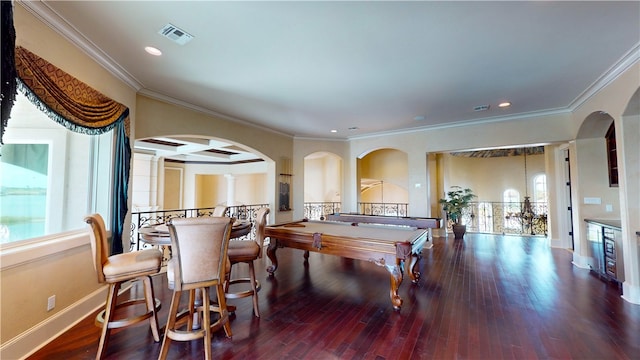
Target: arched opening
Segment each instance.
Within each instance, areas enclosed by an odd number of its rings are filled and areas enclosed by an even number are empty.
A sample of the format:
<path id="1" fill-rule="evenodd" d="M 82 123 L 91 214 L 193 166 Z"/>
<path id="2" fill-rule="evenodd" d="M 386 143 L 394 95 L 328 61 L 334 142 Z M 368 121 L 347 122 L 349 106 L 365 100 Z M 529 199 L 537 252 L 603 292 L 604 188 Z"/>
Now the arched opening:
<path id="1" fill-rule="evenodd" d="M 304 157 L 304 217 L 308 219 L 317 220 L 324 220 L 328 214 L 340 212 L 341 205 L 343 176 L 342 169 L 342 158 L 335 154 L 328 152 L 315 152 Z"/>
<path id="2" fill-rule="evenodd" d="M 132 250 L 149 245 L 140 241 L 138 231 L 141 227 L 165 223 L 169 219 L 175 217 L 195 217 L 213 214 L 216 206 L 223 205 L 227 207 L 225 215 L 241 220 L 254 221 L 258 210 L 262 207 L 271 207 L 277 203 L 275 197 L 275 162 L 249 147 L 226 140 L 200 136 L 186 135 L 174 135 L 147 139 L 139 139 L 135 142 L 132 162 L 133 168 L 130 246 Z"/>
<path id="3" fill-rule="evenodd" d="M 408 155 L 404 152 L 394 149 L 380 149 L 368 153 L 358 159 L 358 177 L 360 185 L 359 204 L 359 212 L 365 214 L 395 216 L 407 216 L 407 212 L 409 199 L 408 194 Z"/>

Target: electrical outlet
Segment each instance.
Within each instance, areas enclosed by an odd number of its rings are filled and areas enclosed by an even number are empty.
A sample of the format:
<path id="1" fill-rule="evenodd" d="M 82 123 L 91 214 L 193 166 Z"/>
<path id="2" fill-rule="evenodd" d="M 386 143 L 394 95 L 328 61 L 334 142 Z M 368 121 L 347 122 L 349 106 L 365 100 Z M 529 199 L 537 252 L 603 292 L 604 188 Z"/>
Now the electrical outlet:
<path id="1" fill-rule="evenodd" d="M 53 295 L 49 297 L 47 301 L 47 311 L 50 311 L 54 309 L 55 307 L 56 296 L 54 295 Z"/>

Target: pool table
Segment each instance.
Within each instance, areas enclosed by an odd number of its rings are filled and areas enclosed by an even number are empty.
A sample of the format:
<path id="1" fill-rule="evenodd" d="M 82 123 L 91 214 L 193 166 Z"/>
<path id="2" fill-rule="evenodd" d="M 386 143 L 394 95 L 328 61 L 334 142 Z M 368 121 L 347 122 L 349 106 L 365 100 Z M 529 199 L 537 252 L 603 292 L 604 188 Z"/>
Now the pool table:
<path id="1" fill-rule="evenodd" d="M 390 273 L 390 298 L 394 309 L 399 310 L 402 304 L 402 300 L 398 293 L 398 289 L 403 279 L 403 272 L 408 274 L 414 283 L 418 281 L 420 274 L 415 268 L 424 244 L 428 241 L 428 230 L 404 226 L 377 225 L 367 224 L 355 224 L 343 222 L 302 220 L 285 223 L 265 226 L 265 236 L 271 239 L 266 253 L 273 264 L 266 269 L 272 277 L 278 266 L 276 249 L 286 247 L 304 250 L 307 261 L 309 251 L 355 259 L 369 261 L 385 268 Z"/>

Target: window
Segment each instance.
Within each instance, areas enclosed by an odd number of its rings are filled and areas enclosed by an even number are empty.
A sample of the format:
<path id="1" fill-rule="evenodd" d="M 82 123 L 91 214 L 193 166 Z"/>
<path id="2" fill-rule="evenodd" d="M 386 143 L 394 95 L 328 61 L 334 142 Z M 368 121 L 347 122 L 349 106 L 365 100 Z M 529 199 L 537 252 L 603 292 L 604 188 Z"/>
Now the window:
<path id="1" fill-rule="evenodd" d="M 44 236 L 65 231 L 80 229 L 85 226 L 83 219 L 86 214 L 93 212 L 101 212 L 108 222 L 111 175 L 112 132 L 97 136 L 90 136 L 69 131 L 46 116 L 22 94 L 18 93 L 4 137 L 5 145 L 0 148 L 0 163 L 2 170 L 0 177 L 0 244 Z"/>
<path id="2" fill-rule="evenodd" d="M 520 195 L 518 191 L 514 189 L 506 189 L 503 194 L 504 218 L 504 227 L 508 229 L 520 228 L 520 223 L 517 218 L 521 212 Z"/>
<path id="3" fill-rule="evenodd" d="M 546 174 L 540 174 L 533 177 L 533 195 L 532 202 L 541 203 L 546 203 L 547 199 Z"/>
<path id="4" fill-rule="evenodd" d="M 609 185 L 611 187 L 618 187 L 618 176 L 617 153 L 616 144 L 615 129 L 613 121 L 605 135 L 607 150 L 608 165 Z"/>
<path id="5" fill-rule="evenodd" d="M 491 203 L 487 202 L 480 202 L 478 208 L 478 228 L 479 232 L 484 233 L 493 233 L 493 224 L 492 220 L 493 216 L 493 211 Z"/>

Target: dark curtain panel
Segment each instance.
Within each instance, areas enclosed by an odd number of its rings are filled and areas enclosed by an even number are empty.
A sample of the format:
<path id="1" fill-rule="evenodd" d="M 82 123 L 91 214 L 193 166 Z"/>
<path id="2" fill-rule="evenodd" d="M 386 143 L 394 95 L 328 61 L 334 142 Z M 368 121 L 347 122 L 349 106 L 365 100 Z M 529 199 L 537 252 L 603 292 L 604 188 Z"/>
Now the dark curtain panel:
<path id="1" fill-rule="evenodd" d="M 14 53 L 15 49 L 15 31 L 13 21 L 13 9 L 12 1 L 3 1 L 1 3 L 0 13 L 1 19 L 1 71 L 0 78 L 2 83 L 0 97 L 1 108 L 0 135 L 0 144 L 3 144 L 3 137 L 11 112 L 12 107 L 15 100 L 16 90 L 16 79 Z"/>
<path id="2" fill-rule="evenodd" d="M 127 199 L 131 152 L 129 137 L 129 111 L 127 107 L 109 98 L 55 66 L 22 47 L 17 47 L 15 53 L 16 70 L 18 77 L 18 88 L 40 109 L 52 119 L 72 131 L 92 135 L 98 135 L 114 129 L 116 144 L 114 158 L 114 186 L 111 217 L 112 243 L 111 254 L 123 253 L 122 239 L 124 228 L 124 221 L 128 210 Z"/>
<path id="3" fill-rule="evenodd" d="M 124 232 L 124 223 L 128 209 L 127 202 L 128 184 L 131 154 L 129 139 L 125 130 L 124 121 L 119 121 L 114 129 L 116 137 L 113 181 L 114 187 L 114 193 L 111 222 L 111 227 L 114 239 L 120 239 L 120 241 L 112 241 L 111 250 L 111 254 L 118 254 L 123 252 L 122 239 Z M 128 116 L 128 111 L 122 116 Z"/>

